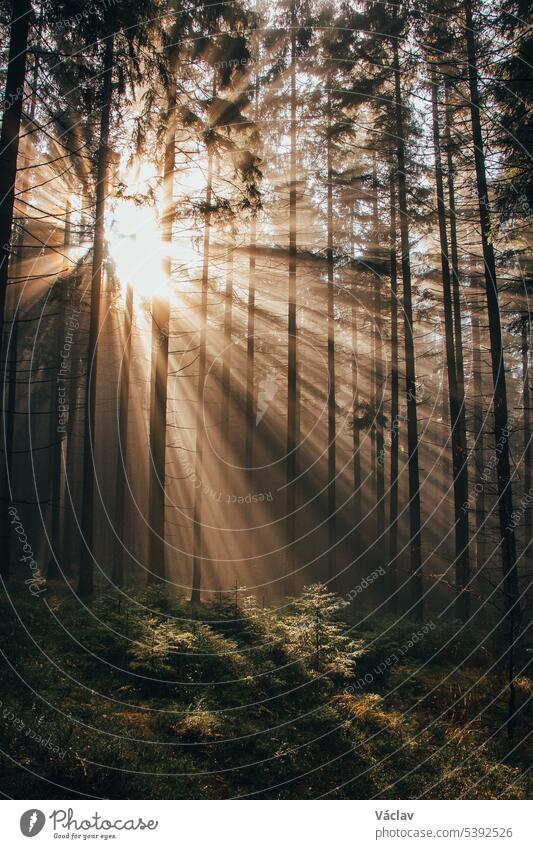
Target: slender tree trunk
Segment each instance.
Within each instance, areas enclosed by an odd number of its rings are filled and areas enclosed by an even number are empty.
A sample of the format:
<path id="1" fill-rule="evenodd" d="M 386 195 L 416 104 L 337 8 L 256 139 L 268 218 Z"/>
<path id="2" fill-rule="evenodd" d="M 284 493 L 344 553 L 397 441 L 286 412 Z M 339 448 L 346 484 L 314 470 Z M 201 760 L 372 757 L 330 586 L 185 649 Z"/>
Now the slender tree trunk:
<path id="1" fill-rule="evenodd" d="M 117 466 L 115 500 L 115 528 L 114 553 L 112 567 L 112 581 L 115 586 L 124 586 L 124 562 L 125 516 L 127 477 L 129 404 L 132 334 L 133 312 L 133 290 L 132 285 L 127 286 L 123 331 L 123 357 L 120 370 L 118 423 L 119 449 L 117 456 Z"/>
<path id="2" fill-rule="evenodd" d="M 486 173 L 484 145 L 481 122 L 476 46 L 474 33 L 471 0 L 464 0 L 469 78 L 470 107 L 483 258 L 485 266 L 485 281 L 489 327 L 493 384 L 493 403 L 497 465 L 497 481 L 503 578 L 505 617 L 508 646 L 506 656 L 509 690 L 508 719 L 507 727 L 509 739 L 513 737 L 515 701 L 514 667 L 515 663 L 515 643 L 517 639 L 520 616 L 520 602 L 515 533 L 511 520 L 513 509 L 513 504 L 509 441 L 507 393 L 495 257 L 491 234 L 491 212 Z"/>
<path id="3" fill-rule="evenodd" d="M 375 420 L 375 448 L 376 464 L 375 468 L 376 480 L 376 538 L 382 535 L 385 525 L 385 462 L 384 457 L 383 392 L 384 373 L 383 354 L 383 338 L 381 280 L 378 272 L 374 276 L 375 310 L 375 382 L 373 403 Z M 376 155 L 374 152 L 373 157 L 373 229 L 376 242 L 375 257 L 377 263 L 379 256 L 379 234 L 378 181 L 377 176 Z M 377 552 L 381 563 L 383 548 L 383 543 L 379 542 Z"/>
<path id="4" fill-rule="evenodd" d="M 8 503 L 13 503 L 12 491 L 13 487 L 13 457 L 17 392 L 18 331 L 19 327 L 17 315 L 15 313 L 12 320 L 12 328 L 6 353 L 6 360 L 8 376 L 8 385 L 4 448 L 5 456 L 5 468 Z M 4 579 L 8 579 L 10 575 L 11 536 L 10 519 L 7 504 L 2 516 L 3 534 L 3 555 L 1 559 L 0 574 Z"/>
<path id="5" fill-rule="evenodd" d="M 473 430 L 475 469 L 475 528 L 476 550 L 476 570 L 479 574 L 487 562 L 484 540 L 487 530 L 483 526 L 485 515 L 485 485 L 483 481 L 484 465 L 484 439 L 483 416 L 483 388 L 480 325 L 476 307 L 473 307 L 471 314 L 473 386 L 474 398 L 472 411 L 473 419 Z"/>
<path id="6" fill-rule="evenodd" d="M 150 424 L 149 512 L 150 521 L 149 544 L 149 562 L 148 583 L 155 583 L 166 575 L 165 560 L 166 439 L 169 327 L 170 312 L 168 299 L 164 296 L 152 298 L 152 357 L 151 380 Z"/>
<path id="7" fill-rule="evenodd" d="M 256 285 L 256 261 L 257 219 L 254 213 L 250 225 L 250 246 L 247 315 L 247 350 L 246 373 L 246 428 L 245 451 L 245 467 L 250 483 L 251 488 L 253 485 L 253 466 L 254 434 L 256 425 L 255 418 L 254 372 L 255 366 L 255 307 Z M 255 86 L 255 104 L 254 119 L 256 123 L 259 118 L 259 81 L 256 77 Z"/>
<path id="8" fill-rule="evenodd" d="M 94 555 L 93 551 L 94 497 L 95 472 L 94 463 L 97 379 L 97 348 L 100 325 L 100 304 L 104 257 L 104 236 L 105 210 L 108 187 L 109 155 L 109 135 L 112 100 L 112 82 L 114 63 L 114 49 L 113 36 L 109 35 L 105 40 L 101 120 L 96 189 L 95 221 L 93 248 L 90 319 L 87 364 L 87 393 L 84 429 L 83 464 L 83 487 L 81 523 L 82 527 L 82 544 L 78 586 L 78 594 L 83 598 L 89 597 L 93 594 L 94 578 L 93 573 Z"/>
<path id="9" fill-rule="evenodd" d="M 154 583 L 166 576 L 165 551 L 166 452 L 167 423 L 168 369 L 170 321 L 170 303 L 165 293 L 152 298 L 152 351 L 151 374 L 150 425 L 149 513 L 149 560 L 148 583 Z M 176 72 L 174 68 L 168 87 L 167 116 L 163 181 L 163 201 L 162 238 L 164 243 L 170 245 L 172 241 L 173 221 L 173 200 L 175 161 L 176 109 Z M 172 271 L 170 253 L 166 253 L 163 260 L 163 271 L 168 281 Z"/>
<path id="10" fill-rule="evenodd" d="M 288 385 L 287 418 L 286 473 L 286 565 L 288 574 L 294 571 L 296 559 L 296 518 L 297 434 L 298 408 L 297 401 L 297 327 L 296 294 L 297 238 L 296 228 L 297 220 L 297 195 L 296 191 L 297 163 L 296 64 L 296 22 L 295 5 L 293 0 L 291 18 L 290 102 L 290 174 L 289 219 L 289 273 L 288 296 Z"/>
<path id="11" fill-rule="evenodd" d="M 62 564 L 61 549 L 61 527 L 63 455 L 64 436 L 58 427 L 58 418 L 57 414 L 50 414 L 50 433 L 49 437 L 50 453 L 49 475 L 50 483 L 50 514 L 51 518 L 50 537 L 50 553 L 45 573 L 47 580 L 59 578 Z M 65 325 L 65 304 L 62 300 L 59 306 L 61 315 L 57 318 L 56 351 L 60 351 L 64 341 Z M 52 408 L 58 404 L 57 388 L 54 384 L 50 397 Z"/>
<path id="12" fill-rule="evenodd" d="M 446 336 L 444 332 L 443 337 L 443 358 L 440 379 L 440 385 L 442 389 L 440 400 L 441 404 L 440 415 L 442 434 L 442 449 L 440 453 L 440 464 L 441 476 L 444 486 L 448 491 L 448 483 L 454 479 L 453 468 L 453 453 L 450 440 L 446 439 L 449 431 L 450 435 L 452 427 L 450 414 L 448 370 L 446 364 Z M 455 522 L 455 493 L 452 485 L 452 505 L 447 494 L 442 504 L 441 520 L 444 527 L 451 527 Z M 444 326 L 444 316 L 442 316 L 442 326 Z M 445 556 L 452 557 L 451 553 Z"/>
<path id="13" fill-rule="evenodd" d="M 452 108 L 450 97 L 450 80 L 446 77 L 445 84 L 445 139 L 447 166 L 448 197 L 451 259 L 451 272 L 454 330 L 454 345 L 456 368 L 456 376 L 459 398 L 464 399 L 464 405 L 459 413 L 462 423 L 459 429 L 459 436 L 462 452 L 466 458 L 468 451 L 466 416 L 466 398 L 464 368 L 464 356 L 460 283 L 457 226 L 457 218 L 455 192 L 455 170 L 453 153 L 452 128 L 453 123 Z"/>
<path id="14" fill-rule="evenodd" d="M 7 344 L 4 346 L 4 331 L 9 261 L 11 248 L 14 206 L 23 96 L 25 80 L 28 37 L 31 9 L 30 0 L 14 0 L 10 28 L 10 38 L 3 114 L 0 138 L 0 350 L 5 352 L 6 365 L 8 360 Z M 3 456 L 0 483 L 0 508 L 2 515 L 2 547 L 9 547 L 10 529 L 7 511 L 11 502 L 10 493 L 9 467 L 11 463 L 8 434 L 14 428 L 12 406 L 3 416 L 2 441 Z"/>
<path id="15" fill-rule="evenodd" d="M 390 272 L 391 294 L 391 388 L 390 471 L 389 506 L 389 550 L 388 587 L 389 609 L 392 614 L 396 614 L 398 607 L 397 591 L 398 587 L 398 484 L 399 462 L 399 358 L 397 248 L 396 179 L 394 169 L 390 170 Z"/>
<path id="16" fill-rule="evenodd" d="M 334 288 L 334 262 L 333 249 L 334 245 L 333 222 L 333 147 L 331 135 L 332 116 L 331 99 L 331 80 L 328 80 L 328 101 L 327 105 L 328 115 L 327 140 L 327 354 L 328 376 L 328 491 L 327 501 L 328 517 L 328 576 L 330 580 L 336 576 L 336 545 L 337 541 L 336 514 L 336 394 L 335 371 L 335 318 L 334 309 L 335 305 Z"/>
<path id="17" fill-rule="evenodd" d="M 451 281 L 442 167 L 438 104 L 438 85 L 433 71 L 431 89 L 432 95 L 433 137 L 435 164 L 435 173 L 442 273 L 446 355 L 451 432 L 454 497 L 455 539 L 455 558 L 456 612 L 459 619 L 464 622 L 468 619 L 470 610 L 469 583 L 470 579 L 468 510 L 464 508 L 468 501 L 468 460 L 465 448 L 466 442 L 464 408 L 464 398 L 460 392 L 457 379 L 457 370 L 455 354 Z"/>
<path id="18" fill-rule="evenodd" d="M 63 560 L 61 548 L 61 531 L 63 479 L 63 456 L 66 432 L 58 426 L 59 416 L 51 415 L 50 443 L 53 447 L 50 452 L 50 506 L 51 518 L 50 541 L 50 556 L 46 570 L 46 578 L 58 578 L 63 567 Z M 59 357 L 65 341 L 66 330 L 67 294 L 61 287 L 58 305 L 59 315 L 57 319 L 56 352 Z M 67 200 L 65 212 L 65 228 L 63 242 L 66 256 L 70 243 L 70 204 Z M 51 396 L 52 410 L 58 401 L 57 392 Z M 65 261 L 63 271 L 68 272 L 68 266 Z"/>
<path id="19" fill-rule="evenodd" d="M 223 363 L 221 387 L 222 400 L 221 413 L 221 434 L 223 446 L 222 450 L 226 452 L 229 461 L 229 446 L 231 402 L 232 336 L 233 314 L 233 292 L 234 266 L 233 255 L 234 244 L 233 237 L 227 251 L 227 270 L 225 296 L 224 325 L 224 338 Z"/>
<path id="20" fill-rule="evenodd" d="M 445 140 L 447 163 L 448 198 L 449 212 L 451 259 L 451 274 L 453 305 L 455 355 L 456 367 L 456 377 L 458 385 L 459 397 L 465 398 L 464 362 L 461 313 L 461 302 L 458 249 L 456 204 L 455 195 L 455 168 L 453 158 L 453 148 L 451 131 L 452 125 L 452 115 L 449 91 L 450 82 L 446 79 L 445 88 Z M 465 457 L 467 448 L 466 441 L 466 425 L 464 431 L 464 442 Z"/>
<path id="21" fill-rule="evenodd" d="M 357 527 L 361 519 L 361 511 L 360 507 L 361 499 L 361 467 L 360 444 L 360 432 L 357 422 L 359 411 L 359 387 L 357 354 L 358 350 L 358 314 L 354 291 L 352 302 L 351 316 L 352 332 L 352 357 L 351 366 L 352 388 L 353 434 L 353 485 L 354 489 L 353 508 L 354 527 Z M 354 229 L 355 212 L 354 207 L 355 201 L 352 200 L 350 207 L 350 260 L 353 264 L 355 254 Z M 353 282 L 351 287 L 355 289 Z"/>
<path id="22" fill-rule="evenodd" d="M 63 564 L 61 545 L 62 539 L 61 529 L 63 506 L 63 482 L 65 429 L 58 426 L 59 415 L 52 415 L 52 424 L 50 437 L 51 451 L 51 489 L 50 493 L 51 509 L 51 550 L 46 572 L 47 579 L 58 578 Z M 60 290 L 60 299 L 58 305 L 59 313 L 57 324 L 56 353 L 59 357 L 65 341 L 66 329 L 66 317 L 67 297 L 66 292 Z M 63 245 L 67 256 L 71 237 L 70 204 L 67 200 L 65 212 L 65 221 Z M 52 410 L 58 401 L 57 388 L 54 384 L 54 392 L 51 399 Z M 68 272 L 68 266 L 65 260 L 63 271 Z"/>
<path id="23" fill-rule="evenodd" d="M 418 426 L 417 415 L 417 396 L 411 282 L 410 248 L 409 243 L 409 214 L 407 204 L 407 194 L 405 152 L 405 136 L 400 71 L 397 40 L 393 39 L 393 46 L 398 174 L 398 189 L 402 262 L 404 327 L 407 410 L 410 538 L 411 573 L 411 608 L 413 616 L 420 620 L 423 616 L 423 591 L 421 527 Z"/>
<path id="24" fill-rule="evenodd" d="M 12 231 L 17 169 L 17 160 L 19 147 L 22 107 L 26 70 L 27 49 L 31 7 L 29 0 L 14 0 L 10 28 L 10 39 L 3 115 L 0 138 L 0 322 L 0 339 L 3 339 L 3 326 L 6 302 L 9 260 Z"/>
<path id="25" fill-rule="evenodd" d="M 256 277 L 256 259 L 255 255 L 256 243 L 256 219 L 254 215 L 251 222 L 250 235 L 250 249 L 248 295 L 247 314 L 248 318 L 247 331 L 246 393 L 246 431 L 245 454 L 245 468 L 251 483 L 253 479 L 253 464 L 255 417 L 254 373 L 255 359 L 255 299 Z"/>
<path id="26" fill-rule="evenodd" d="M 69 379 L 68 412 L 66 443 L 66 452 L 64 474 L 64 499 L 63 522 L 61 549 L 62 554 L 64 571 L 69 570 L 72 563 L 77 565 L 80 555 L 78 522 L 76 514 L 76 508 L 78 497 L 77 477 L 79 473 L 79 453 L 77 449 L 78 434 L 82 405 L 82 399 L 84 395 L 85 365 L 81 354 L 80 329 L 78 329 L 78 337 L 72 348 L 71 370 Z M 82 319 L 82 307 L 80 303 L 80 326 Z"/>
<path id="27" fill-rule="evenodd" d="M 195 460 L 197 480 L 201 480 L 203 475 L 202 467 L 205 435 L 204 412 L 204 400 L 207 358 L 207 348 L 206 344 L 210 250 L 211 217 L 210 210 L 212 202 L 213 162 L 213 152 L 209 148 L 208 155 L 208 166 L 206 196 L 206 213 L 204 233 L 201 300 L 200 317 L 200 333 L 197 396 L 198 404 Z M 193 532 L 193 560 L 191 604 L 199 604 L 201 599 L 201 586 L 203 553 L 202 516 L 202 486 L 194 489 Z M 215 75 L 214 91 L 216 83 L 216 73 Z"/>

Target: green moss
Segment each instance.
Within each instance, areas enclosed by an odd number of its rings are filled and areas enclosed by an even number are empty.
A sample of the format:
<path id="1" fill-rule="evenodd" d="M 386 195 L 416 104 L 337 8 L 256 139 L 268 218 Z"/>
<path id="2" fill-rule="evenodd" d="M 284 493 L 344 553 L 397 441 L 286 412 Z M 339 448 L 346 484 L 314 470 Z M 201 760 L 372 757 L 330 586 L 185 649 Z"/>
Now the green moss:
<path id="1" fill-rule="evenodd" d="M 195 609 L 159 590 L 100 599 L 85 611 L 70 596 L 56 591 L 44 605 L 16 588 L 0 605 L 0 636 L 4 650 L 0 720 L 4 791 L 15 798 L 76 798 L 87 794 L 112 798 L 313 798 L 327 793 L 333 798 L 526 798 L 532 794 L 527 772 L 532 750 L 522 741 L 529 732 L 528 708 L 533 682 L 523 673 L 517 682 L 516 746 L 510 748 L 504 728 L 507 708 L 505 684 L 496 646 L 479 631 L 462 632 L 455 623 L 432 627 L 403 654 L 399 650 L 420 625 L 369 620 L 363 628 L 350 628 L 335 597 L 315 585 L 280 614 L 242 598 L 237 613 L 233 601 L 221 599 Z M 395 653 L 396 659 L 383 668 L 383 661 Z"/>

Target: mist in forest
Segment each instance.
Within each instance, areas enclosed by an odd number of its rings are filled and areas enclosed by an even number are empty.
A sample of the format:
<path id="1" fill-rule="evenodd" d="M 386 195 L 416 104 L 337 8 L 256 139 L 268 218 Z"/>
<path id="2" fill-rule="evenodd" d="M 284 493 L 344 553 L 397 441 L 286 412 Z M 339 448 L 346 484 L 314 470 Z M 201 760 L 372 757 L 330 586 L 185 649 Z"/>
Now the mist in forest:
<path id="1" fill-rule="evenodd" d="M 515 0 L 360 4 L 324 0 L 81 3 L 17 0 L 1 4 L 0 314 L 2 316 L 2 435 L 0 501 L 3 644 L 7 680 L 35 725 L 35 712 L 65 700 L 66 710 L 38 720 L 54 728 L 68 765 L 46 764 L 37 749 L 34 778 L 20 775 L 18 748 L 8 773 L 16 794 L 52 799 L 55 781 L 83 796 L 337 798 L 420 796 L 419 778 L 408 778 L 402 755 L 392 762 L 389 784 L 379 768 L 383 752 L 364 752 L 377 767 L 345 762 L 322 770 L 308 787 L 296 756 L 282 790 L 283 757 L 321 732 L 293 718 L 328 709 L 320 721 L 340 729 L 316 754 L 316 764 L 326 763 L 355 743 L 350 734 L 375 734 L 387 753 L 396 746 L 390 711 L 412 711 L 422 735 L 433 714 L 443 741 L 430 757 L 429 798 L 479 797 L 470 762 L 454 785 L 444 759 L 464 764 L 476 733 L 487 797 L 526 797 L 530 695 L 532 485 L 531 486 L 530 310 L 533 189 L 531 188 L 531 24 L 527 6 Z M 138 740 L 205 745 L 222 739 L 230 766 L 240 774 L 203 787 L 161 777 L 144 786 L 151 765 L 136 746 Z M 274 768 L 250 775 L 239 748 L 232 749 L 231 711 L 242 712 L 252 736 L 294 719 L 295 730 L 272 740 Z M 101 750 L 102 706 L 109 695 L 124 708 L 108 721 L 132 745 L 123 762 L 139 776 L 117 789 L 92 765 L 109 761 Z M 192 777 L 201 773 L 202 759 L 179 750 L 166 765 Z M 29 659 L 32 642 L 43 654 L 43 669 Z M 44 704 L 32 705 L 26 689 L 42 693 Z"/>

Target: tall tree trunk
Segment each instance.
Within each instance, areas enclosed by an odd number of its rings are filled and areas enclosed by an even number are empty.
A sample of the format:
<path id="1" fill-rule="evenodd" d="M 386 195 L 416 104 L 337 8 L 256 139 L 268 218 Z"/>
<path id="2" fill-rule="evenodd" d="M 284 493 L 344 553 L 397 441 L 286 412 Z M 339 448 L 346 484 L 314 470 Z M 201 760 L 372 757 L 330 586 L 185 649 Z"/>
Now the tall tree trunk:
<path id="1" fill-rule="evenodd" d="M 10 39 L 3 116 L 0 137 L 0 318 L 0 339 L 3 339 L 3 328 L 6 299 L 10 250 L 12 231 L 17 169 L 17 160 L 19 147 L 22 107 L 26 70 L 28 36 L 31 12 L 30 0 L 14 0 L 10 28 Z"/>
<path id="2" fill-rule="evenodd" d="M 209 147 L 206 195 L 206 213 L 204 231 L 202 280 L 200 318 L 200 335 L 198 369 L 197 400 L 197 426 L 195 460 L 195 471 L 197 480 L 201 480 L 203 476 L 202 466 L 205 436 L 204 409 L 204 400 L 207 359 L 207 347 L 206 342 L 207 326 L 210 252 L 211 217 L 210 211 L 212 202 L 213 185 L 213 151 Z M 191 604 L 199 604 L 201 599 L 201 588 L 203 549 L 202 518 L 202 486 L 194 489 L 193 528 L 193 564 L 192 577 Z M 212 90 L 216 93 L 216 71 Z"/>
<path id="3" fill-rule="evenodd" d="M 229 463 L 229 445 L 231 402 L 232 336 L 233 314 L 233 288 L 234 262 L 233 258 L 234 242 L 232 235 L 227 251 L 227 270 L 225 296 L 224 323 L 223 360 L 221 388 L 222 401 L 221 412 L 221 424 L 222 450 L 226 455 Z"/>
<path id="4" fill-rule="evenodd" d="M 80 487 L 76 486 L 79 472 L 79 459 L 78 443 L 82 405 L 82 399 L 85 393 L 84 386 L 86 379 L 86 367 L 81 352 L 82 348 L 79 336 L 82 330 L 78 329 L 78 337 L 75 341 L 72 349 L 71 368 L 69 379 L 68 402 L 68 413 L 66 441 L 66 452 L 64 474 L 64 498 L 63 521 L 61 548 L 64 571 L 72 571 L 71 566 L 79 564 L 80 550 L 79 529 L 76 509 Z M 80 327 L 82 320 L 82 305 L 80 301 Z"/>
<path id="5" fill-rule="evenodd" d="M 296 226 L 297 222 L 297 155 L 296 53 L 296 21 L 295 4 L 293 0 L 291 14 L 290 104 L 290 159 L 289 232 L 289 270 L 288 293 L 288 383 L 287 414 L 286 471 L 286 566 L 288 574 L 294 571 L 296 559 L 296 514 L 297 438 L 298 405 L 297 400 L 297 327 L 296 294 L 297 238 Z"/>
<path id="6" fill-rule="evenodd" d="M 447 494 L 449 486 L 449 482 L 454 480 L 453 467 L 453 453 L 451 443 L 451 436 L 448 441 L 448 431 L 451 435 L 452 427 L 450 414 L 448 369 L 446 363 L 446 336 L 444 332 L 443 337 L 442 368 L 440 374 L 441 397 L 440 414 L 442 433 L 442 448 L 440 452 L 440 471 L 446 495 L 442 504 L 441 519 L 443 527 L 455 527 L 455 498 L 453 486 L 451 504 Z M 442 326 L 444 326 L 444 316 L 442 316 Z M 450 552 L 449 557 L 453 557 Z"/>
<path id="7" fill-rule="evenodd" d="M 474 397 L 472 410 L 475 471 L 475 528 L 476 550 L 476 570 L 478 575 L 487 563 L 486 548 L 484 542 L 487 530 L 484 526 L 485 512 L 485 485 L 483 481 L 484 465 L 484 438 L 483 415 L 483 387 L 480 326 L 477 307 L 473 306 L 471 313 L 473 386 Z M 472 282 L 474 286 L 474 276 Z"/>
<path id="8" fill-rule="evenodd" d="M 407 414 L 410 539 L 411 575 L 410 587 L 411 591 L 411 608 L 414 618 L 421 620 L 423 616 L 423 586 L 422 563 L 419 454 L 417 410 L 417 395 L 413 322 L 409 233 L 409 215 L 407 201 L 405 150 L 405 136 L 400 71 L 397 40 L 393 39 L 393 48 L 398 175 L 398 188 L 402 261 L 403 295 Z"/>
<path id="9" fill-rule="evenodd" d="M 13 316 L 11 333 L 8 337 L 6 348 L 6 366 L 8 391 L 5 408 L 6 420 L 4 438 L 6 489 L 9 504 L 13 502 L 12 492 L 13 486 L 13 457 L 15 430 L 17 387 L 18 332 L 19 328 L 18 318 L 15 312 Z M 10 578 L 11 532 L 7 503 L 2 515 L 3 534 L 2 547 L 3 554 L 1 560 L 0 575 L 5 579 Z"/>
<path id="10" fill-rule="evenodd" d="M 61 547 L 61 529 L 63 458 L 64 434 L 58 427 L 58 415 L 51 413 L 50 418 L 49 441 L 50 447 L 49 462 L 50 498 L 50 515 L 51 519 L 49 545 L 50 550 L 45 573 L 47 580 L 59 578 L 62 566 Z M 64 341 L 65 325 L 65 304 L 62 300 L 59 305 L 60 315 L 56 320 L 57 324 L 56 339 L 56 351 L 60 351 Z M 52 409 L 58 404 L 57 388 L 54 384 L 50 397 Z"/>
<path id="11" fill-rule="evenodd" d="M 384 366 L 383 361 L 383 336 L 381 278 L 378 272 L 374 276 L 375 310 L 375 380 L 373 406 L 375 419 L 376 493 L 376 539 L 382 535 L 385 527 L 385 475 L 384 452 L 383 399 Z M 374 151 L 372 180 L 373 184 L 373 233 L 377 244 L 374 252 L 376 263 L 379 258 L 379 224 L 378 185 L 376 155 Z M 377 552 L 381 562 L 384 542 L 380 541 L 377 545 Z"/>
<path id="12" fill-rule="evenodd" d="M 127 486 L 128 432 L 130 380 L 133 312 L 133 286 L 128 285 L 126 295 L 123 330 L 123 357 L 120 370 L 118 424 L 119 450 L 117 454 L 116 487 L 115 494 L 114 553 L 112 565 L 112 581 L 115 586 L 124 586 L 124 555 L 126 490 Z"/>
<path id="13" fill-rule="evenodd" d="M 394 168 L 390 170 L 390 273 L 391 295 L 391 389 L 390 470 L 389 507 L 389 541 L 388 589 L 389 609 L 392 614 L 396 614 L 398 607 L 398 571 L 397 567 L 398 549 L 398 483 L 399 461 L 399 361 L 397 249 L 396 178 Z"/>
<path id="14" fill-rule="evenodd" d="M 59 417 L 52 415 L 51 419 L 52 423 L 50 438 L 51 450 L 51 484 L 50 493 L 51 511 L 50 556 L 46 570 L 46 579 L 59 577 L 63 564 L 61 546 L 62 538 L 61 529 L 63 506 L 62 494 L 63 490 L 64 446 L 66 429 L 58 425 Z M 67 293 L 60 290 L 60 297 L 58 305 L 59 314 L 57 320 L 56 352 L 59 357 L 65 341 L 66 322 Z M 63 242 L 65 255 L 68 256 L 68 249 L 71 237 L 71 216 L 70 204 L 67 199 L 65 214 L 64 238 Z M 59 402 L 55 385 L 52 397 L 52 409 Z M 68 264 L 66 260 L 62 272 L 68 272 Z M 59 280 L 60 288 L 63 281 Z"/>
<path id="15" fill-rule="evenodd" d="M 257 221 L 256 214 L 253 212 L 250 227 L 250 248 L 248 286 L 247 321 L 247 350 L 246 373 L 246 412 L 245 465 L 246 472 L 249 478 L 250 488 L 253 488 L 253 466 L 254 434 L 256 425 L 255 416 L 254 376 L 255 362 L 255 306 L 256 284 L 256 259 Z M 254 92 L 255 101 L 254 120 L 257 124 L 259 117 L 259 78 L 256 76 Z"/>
<path id="16" fill-rule="evenodd" d="M 328 78 L 328 100 L 327 104 L 328 116 L 327 139 L 327 354 L 328 376 L 328 488 L 327 492 L 328 528 L 328 576 L 330 580 L 335 577 L 336 569 L 337 518 L 336 513 L 336 394 L 335 371 L 335 318 L 334 309 L 335 305 L 334 288 L 334 263 L 333 248 L 334 244 L 333 223 L 333 147 L 331 135 L 332 123 L 331 90 L 332 81 Z"/>
<path id="17" fill-rule="evenodd" d="M 94 561 L 93 544 L 95 470 L 94 463 L 97 379 L 97 347 L 100 328 L 100 305 L 104 258 L 104 236 L 105 210 L 108 187 L 109 155 L 109 135 L 112 100 L 112 82 L 114 63 L 114 48 L 113 35 L 108 35 L 105 40 L 102 103 L 96 189 L 95 220 L 91 282 L 91 300 L 87 366 L 87 393 L 84 428 L 82 514 L 81 518 L 82 544 L 78 586 L 78 593 L 83 599 L 92 596 L 94 584 L 93 565 Z"/>
<path id="18" fill-rule="evenodd" d="M 352 298 L 351 318 L 352 330 L 352 357 L 351 362 L 352 396 L 353 440 L 353 486 L 354 490 L 353 503 L 353 514 L 354 526 L 357 530 L 361 518 L 361 467 L 360 444 L 360 432 L 357 422 L 359 411 L 359 387 L 357 354 L 358 348 L 358 314 L 354 292 Z M 352 200 L 350 206 L 350 261 L 353 265 L 355 253 L 354 231 L 355 209 L 355 201 Z M 360 531 L 356 530 L 356 539 Z M 353 282 L 351 287 L 355 289 Z"/>
<path id="19" fill-rule="evenodd" d="M 455 535 L 455 558 L 456 612 L 459 619 L 464 622 L 468 619 L 470 610 L 469 582 L 470 578 L 469 549 L 469 513 L 464 507 L 468 500 L 468 460 L 466 450 L 466 431 L 464 411 L 464 398 L 460 392 L 457 379 L 457 370 L 454 343 L 452 296 L 444 195 L 438 103 L 438 85 L 435 72 L 433 72 L 431 85 L 432 99 L 433 137 L 438 216 L 442 274 L 445 332 L 446 359 L 451 432 L 454 497 Z"/>
<path id="20" fill-rule="evenodd" d="M 170 303 L 165 293 L 152 298 L 152 350 L 151 373 L 150 424 L 149 514 L 149 560 L 148 583 L 154 583 L 166 576 L 165 554 L 166 451 L 169 341 L 170 326 Z M 162 238 L 164 243 L 170 245 L 172 241 L 173 221 L 173 203 L 175 159 L 176 111 L 176 71 L 174 67 L 169 83 L 167 107 L 167 125 L 164 156 Z M 170 253 L 166 253 L 163 260 L 163 271 L 168 281 L 172 271 Z"/>
<path id="21" fill-rule="evenodd" d="M 449 90 L 451 82 L 447 79 L 445 83 L 445 140 L 447 163 L 448 200 L 449 212 L 451 259 L 451 279 L 452 285 L 456 374 L 459 396 L 465 398 L 464 362 L 461 313 L 461 302 L 459 268 L 455 187 L 455 168 L 453 158 L 453 147 L 451 130 L 452 126 L 452 114 Z M 466 457 L 466 427 L 464 428 L 465 440 L 464 448 Z"/>
<path id="22" fill-rule="evenodd" d="M 16 186 L 17 167 L 26 66 L 28 36 L 31 12 L 30 0 L 14 0 L 10 28 L 10 40 L 2 124 L 0 138 L 0 352 L 4 351 L 6 365 L 8 360 L 7 344 L 4 344 L 4 330 L 10 249 L 12 237 L 13 215 Z M 7 513 L 11 501 L 10 494 L 9 466 L 11 462 L 8 441 L 8 432 L 14 428 L 12 407 L 3 416 L 2 454 L 3 453 L 0 483 L 0 508 L 2 515 L 1 525 L 3 538 L 0 542 L 3 548 L 9 546 L 10 528 Z"/>
<path id="23" fill-rule="evenodd" d="M 246 430 L 245 453 L 245 469 L 250 481 L 252 487 L 253 475 L 253 464 L 255 417 L 254 373 L 255 359 L 255 301 L 256 279 L 256 217 L 253 216 L 250 228 L 250 246 L 247 313 L 247 350 L 246 373 Z"/>
<path id="24" fill-rule="evenodd" d="M 469 78 L 470 107 L 482 248 L 484 264 L 493 382 L 493 403 L 497 465 L 497 486 L 499 511 L 506 635 L 508 644 L 506 657 L 509 691 L 508 718 L 507 727 L 509 739 L 513 737 L 513 718 L 515 707 L 515 643 L 517 639 L 520 616 L 520 602 L 515 533 L 511 520 L 513 509 L 513 501 L 510 462 L 507 393 L 495 257 L 491 234 L 491 212 L 486 173 L 484 143 L 482 134 L 476 46 L 474 33 L 471 0 L 464 0 Z"/>

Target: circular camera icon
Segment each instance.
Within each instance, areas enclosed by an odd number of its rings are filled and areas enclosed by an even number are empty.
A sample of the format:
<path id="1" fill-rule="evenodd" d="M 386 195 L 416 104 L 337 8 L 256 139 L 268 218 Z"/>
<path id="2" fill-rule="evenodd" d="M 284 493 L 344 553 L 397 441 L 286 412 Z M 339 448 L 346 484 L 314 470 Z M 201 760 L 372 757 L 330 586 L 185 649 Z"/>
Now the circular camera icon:
<path id="1" fill-rule="evenodd" d="M 33 837 L 40 833 L 44 826 L 46 819 L 45 815 L 41 810 L 35 809 L 30 809 L 23 813 L 20 819 L 20 830 L 25 837 Z"/>

